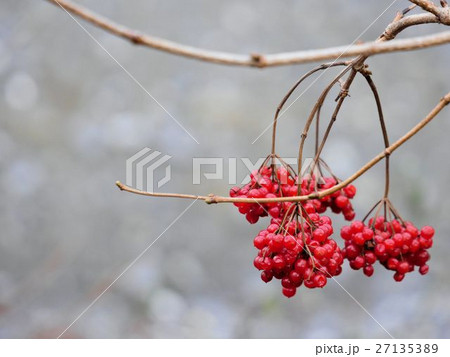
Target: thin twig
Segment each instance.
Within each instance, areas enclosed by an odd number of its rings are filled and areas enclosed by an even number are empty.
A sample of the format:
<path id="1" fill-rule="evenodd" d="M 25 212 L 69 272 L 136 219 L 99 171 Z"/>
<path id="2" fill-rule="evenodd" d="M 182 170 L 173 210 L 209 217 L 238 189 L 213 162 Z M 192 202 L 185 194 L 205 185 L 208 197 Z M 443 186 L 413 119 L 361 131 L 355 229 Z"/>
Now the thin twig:
<path id="1" fill-rule="evenodd" d="M 430 13 L 424 13 L 412 15 L 405 17 L 402 16 L 400 19 L 396 19 L 387 26 L 384 32 L 381 37 L 385 38 L 387 40 L 392 40 L 401 32 L 407 28 L 414 26 L 423 24 L 436 23 L 440 23 L 440 20 L 434 15 Z M 398 43 L 399 40 L 393 42 Z"/>
<path id="2" fill-rule="evenodd" d="M 357 171 L 345 180 L 334 186 L 329 189 L 308 195 L 276 198 L 242 198 L 217 196 L 213 194 L 206 196 L 184 194 L 166 193 L 156 193 L 137 190 L 125 185 L 118 181 L 115 183 L 121 190 L 136 194 L 153 197 L 167 197 L 202 200 L 209 204 L 216 203 L 233 203 L 237 202 L 246 203 L 251 203 L 296 202 L 325 197 L 341 189 L 351 183 L 362 175 L 387 156 L 392 154 L 392 153 L 420 131 L 440 113 L 444 107 L 450 103 L 450 93 L 449 91 L 430 112 L 427 116 L 403 136 L 369 161 Z"/>
<path id="3" fill-rule="evenodd" d="M 362 74 L 365 78 L 373 94 L 377 107 L 378 114 L 381 128 L 384 142 L 385 148 L 389 148 L 389 139 L 384 117 L 382 106 L 378 91 L 376 86 L 372 79 L 370 74 L 362 72 Z M 390 182 L 390 157 L 388 154 L 385 159 L 385 189 L 383 198 L 386 199 L 388 198 Z"/>
<path id="4" fill-rule="evenodd" d="M 317 111 L 323 104 L 328 94 L 335 84 L 339 82 L 339 81 L 349 70 L 353 70 L 353 68 L 355 61 L 351 61 L 353 62 L 350 64 L 336 76 L 324 90 L 321 94 L 318 100 L 315 104 L 305 124 L 301 137 L 299 148 L 298 161 L 298 175 L 299 179 L 302 171 L 302 165 L 304 144 L 306 140 L 308 133 Z M 299 184 L 298 190 L 299 194 L 301 189 Z M 359 57 L 356 59 L 359 60 Z"/>
<path id="5" fill-rule="evenodd" d="M 229 65 L 261 68 L 333 60 L 340 58 L 351 57 L 361 55 L 371 55 L 385 53 L 420 49 L 450 43 L 450 32 L 399 40 L 387 43 L 370 42 L 363 44 L 299 51 L 288 52 L 275 54 L 254 54 L 246 55 L 215 51 L 189 46 L 144 34 L 117 23 L 92 11 L 87 8 L 66 0 L 47 0 L 71 13 L 112 34 L 124 38 L 134 44 L 151 48 L 173 54 L 207 62 Z M 413 15 L 394 22 L 385 32 L 388 39 L 393 39 L 400 31 L 409 26 L 427 23 L 438 23 L 441 19 L 430 13 L 425 14 Z"/>
<path id="6" fill-rule="evenodd" d="M 279 104 L 276 110 L 273 121 L 272 130 L 272 142 L 271 151 L 272 155 L 276 155 L 275 154 L 276 135 L 278 118 L 282 109 L 287 101 L 303 81 L 308 78 L 313 74 L 321 70 L 324 70 L 333 67 L 347 65 L 350 63 L 348 62 L 335 62 L 323 64 L 311 70 L 302 76 L 291 88 L 283 98 Z"/>
<path id="7" fill-rule="evenodd" d="M 356 76 L 357 71 L 353 68 L 348 77 L 342 86 L 339 94 L 337 98 L 337 103 L 334 111 L 332 115 L 329 123 L 326 129 L 320 145 L 316 151 L 313 163 L 312 172 L 316 166 L 319 161 L 320 155 L 328 138 L 332 128 L 337 118 L 339 112 L 345 99 L 348 95 L 349 90 Z"/>

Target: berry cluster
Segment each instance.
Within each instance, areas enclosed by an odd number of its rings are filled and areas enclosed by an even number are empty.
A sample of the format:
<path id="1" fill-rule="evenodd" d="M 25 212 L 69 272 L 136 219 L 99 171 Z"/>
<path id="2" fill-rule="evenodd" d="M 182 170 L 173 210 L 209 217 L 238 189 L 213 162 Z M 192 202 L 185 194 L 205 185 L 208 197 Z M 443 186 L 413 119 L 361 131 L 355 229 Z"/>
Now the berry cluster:
<path id="1" fill-rule="evenodd" d="M 329 208 L 336 214 L 342 213 L 347 221 L 352 221 L 355 217 L 355 213 L 352 204 L 350 200 L 356 195 L 356 189 L 354 185 L 349 185 L 339 190 L 328 196 L 326 196 L 318 200 L 318 203 L 314 203 L 318 213 L 324 213 Z M 302 178 L 302 193 L 309 194 L 318 191 L 318 192 L 329 189 L 338 184 L 338 181 L 333 177 L 322 177 L 317 184 L 315 179 Z"/>
<path id="2" fill-rule="evenodd" d="M 272 167 L 266 166 L 262 166 L 259 170 L 252 172 L 250 176 L 250 182 L 242 187 L 233 187 L 230 191 L 230 197 L 245 198 L 265 198 L 288 197 L 296 196 L 300 193 L 301 195 L 308 195 L 315 192 L 319 192 L 335 186 L 338 182 L 334 177 L 326 177 L 316 181 L 314 177 L 305 177 L 301 179 L 300 192 L 297 185 L 298 177 L 293 175 L 287 168 L 280 166 L 273 172 Z M 342 213 L 345 219 L 350 221 L 354 219 L 355 214 L 350 200 L 356 195 L 356 188 L 351 184 L 332 194 L 319 199 L 314 199 L 309 201 L 318 213 L 324 213 L 329 208 L 336 214 Z M 238 209 L 240 213 L 245 215 L 247 220 L 252 224 L 257 223 L 260 217 L 264 217 L 269 215 L 273 218 L 277 218 L 282 217 L 282 213 L 286 211 L 288 204 L 278 203 L 239 203 L 233 203 Z"/>
<path id="3" fill-rule="evenodd" d="M 325 287 L 328 278 L 341 274 L 344 259 L 348 259 L 351 269 L 362 270 L 368 278 L 374 274 L 374 265 L 377 261 L 388 270 L 394 271 L 394 280 L 400 281 L 417 267 L 422 276 L 430 270 L 426 262 L 431 258 L 427 250 L 433 245 L 434 229 L 428 225 L 419 230 L 411 223 L 400 219 L 386 220 L 386 213 L 399 217 L 387 197 L 379 202 L 385 205 L 385 216 L 376 215 L 366 224 L 360 221 L 354 221 L 355 215 L 351 201 L 355 197 L 356 189 L 353 185 L 349 185 L 327 196 L 302 202 L 233 203 L 252 225 L 262 217 L 271 216 L 270 225 L 256 236 L 253 241 L 258 253 L 254 261 L 255 267 L 261 271 L 261 279 L 268 284 L 273 278 L 281 280 L 282 292 L 288 298 L 294 296 L 301 285 L 311 289 Z M 308 195 L 329 189 L 337 185 L 338 181 L 330 171 L 331 176 L 318 179 L 312 174 L 301 178 L 300 182 L 289 166 L 269 164 L 269 157 L 264 164 L 250 175 L 250 182 L 242 187 L 235 187 L 230 190 L 230 197 L 259 199 L 264 198 L 293 197 L 299 195 Z M 328 210 L 343 215 L 351 224 L 341 229 L 341 236 L 346 243 L 342 251 L 332 236 L 333 232 L 332 220 L 327 216 L 321 216 Z"/>
<path id="4" fill-rule="evenodd" d="M 295 183 L 295 179 L 285 167 L 278 167 L 273 174 L 272 167 L 262 166 L 259 170 L 252 172 L 250 176 L 251 181 L 243 187 L 233 187 L 230 191 L 230 197 L 247 198 L 273 198 L 287 196 L 295 196 L 297 193 L 297 187 Z M 256 203 L 235 203 L 234 205 L 238 208 L 240 213 L 245 215 L 249 223 L 253 224 L 257 222 L 260 217 L 264 217 L 269 215 L 273 218 L 281 217 L 282 213 L 286 208 L 282 203 L 266 203 L 260 204 Z"/>
<path id="5" fill-rule="evenodd" d="M 351 268 L 356 270 L 363 269 L 364 274 L 370 277 L 374 272 L 374 264 L 377 260 L 387 269 L 395 271 L 394 278 L 397 281 L 402 281 L 406 273 L 412 272 L 416 266 L 419 267 L 419 272 L 423 275 L 427 273 L 429 269 L 427 262 L 430 256 L 427 250 L 432 247 L 433 241 L 434 229 L 429 226 L 425 226 L 419 231 L 412 223 L 408 222 L 402 223 L 396 219 L 389 221 L 382 216 L 370 219 L 368 225 L 358 221 L 352 222 L 350 226 L 344 226 L 341 230 L 341 236 L 345 241 L 344 255 L 349 261 Z"/>
<path id="6" fill-rule="evenodd" d="M 280 219 L 272 219 L 271 224 L 254 238 L 254 246 L 259 250 L 254 262 L 255 267 L 262 271 L 261 278 L 266 283 L 275 278 L 281 280 L 282 293 L 289 298 L 295 295 L 297 288 L 303 285 L 308 288 L 323 288 L 326 284 L 329 277 L 338 275 L 342 272 L 343 255 L 338 245 L 331 237 L 333 231 L 332 222 L 329 217 L 313 213 L 314 207 L 310 205 L 300 213 L 296 213 L 284 222 Z M 301 205 L 296 205 L 295 210 Z M 307 208 L 311 213 L 306 213 Z"/>

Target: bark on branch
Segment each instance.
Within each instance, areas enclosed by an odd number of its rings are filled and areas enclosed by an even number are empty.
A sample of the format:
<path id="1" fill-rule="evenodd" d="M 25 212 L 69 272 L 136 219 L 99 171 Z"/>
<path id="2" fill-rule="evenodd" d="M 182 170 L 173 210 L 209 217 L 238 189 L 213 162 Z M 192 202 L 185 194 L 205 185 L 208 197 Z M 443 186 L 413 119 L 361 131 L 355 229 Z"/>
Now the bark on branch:
<path id="1" fill-rule="evenodd" d="M 399 40 L 383 43 L 376 41 L 363 44 L 282 53 L 274 54 L 254 54 L 246 55 L 208 50 L 181 44 L 167 40 L 154 37 L 137 31 L 116 23 L 84 7 L 67 0 L 47 0 L 73 15 L 81 18 L 88 22 L 113 34 L 128 40 L 134 44 L 140 45 L 173 54 L 207 62 L 229 65 L 261 68 L 306 63 L 329 60 L 333 60 L 360 55 L 371 55 L 385 53 L 420 49 L 450 43 L 450 31 L 431 35 Z M 386 40 L 391 40 L 401 31 L 410 26 L 427 23 L 440 23 L 445 16 L 438 17 L 432 13 L 404 17 L 394 21 L 387 27 L 384 35 Z M 418 3 L 423 1 L 413 1 Z"/>
<path id="2" fill-rule="evenodd" d="M 424 10 L 436 16 L 442 24 L 449 25 L 450 25 L 450 9 L 447 5 L 445 1 L 443 3 L 441 0 L 442 7 L 439 7 L 432 2 L 433 1 L 425 0 L 411 0 L 409 1 L 420 7 Z"/>

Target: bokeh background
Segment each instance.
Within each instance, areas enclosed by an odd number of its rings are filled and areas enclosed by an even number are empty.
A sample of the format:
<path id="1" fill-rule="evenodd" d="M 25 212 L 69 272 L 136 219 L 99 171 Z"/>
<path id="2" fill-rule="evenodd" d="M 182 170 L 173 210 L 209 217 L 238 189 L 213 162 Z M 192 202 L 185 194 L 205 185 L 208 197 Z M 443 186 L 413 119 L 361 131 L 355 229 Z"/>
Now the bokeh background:
<path id="1" fill-rule="evenodd" d="M 125 160 L 146 146 L 171 156 L 172 179 L 162 191 L 227 194 L 230 187 L 226 179 L 192 184 L 192 157 L 264 158 L 270 151 L 270 130 L 253 145 L 253 141 L 270 123 L 277 104 L 295 80 L 314 64 L 258 70 L 203 63 L 132 45 L 83 22 L 83 26 L 200 142 L 196 144 L 66 13 L 44 0 L 0 1 L 0 338 L 56 338 L 144 249 L 148 247 L 191 202 L 173 199 L 152 199 L 120 192 L 113 183 L 125 179 Z M 252 263 L 255 252 L 251 239 L 267 222 L 250 226 L 232 205 L 209 206 L 197 201 L 62 337 L 95 338 L 363 338 L 389 337 L 333 280 L 322 290 L 302 290 L 290 301 L 282 296 L 279 281 L 264 285 Z M 174 1 L 140 0 L 79 2 L 119 22 L 156 36 L 205 48 L 241 53 L 287 51 L 350 44 L 392 1 L 388 0 L 281 1 Z M 450 208 L 450 168 L 448 163 L 450 119 L 447 109 L 429 126 L 392 156 L 392 200 L 404 216 L 419 225 L 432 224 L 437 231 L 429 275 L 422 277 L 416 271 L 399 284 L 379 265 L 372 279 L 346 266 L 338 281 L 396 338 L 450 338 L 449 218 Z M 381 94 L 391 139 L 397 139 L 422 118 L 449 89 L 450 48 L 445 46 L 421 51 L 375 56 L 368 61 Z M 323 155 L 338 176 L 345 178 L 383 148 L 374 102 L 363 80 L 356 81 Z M 336 71 L 325 73 L 289 110 L 279 122 L 278 154 L 294 158 L 304 120 L 324 85 Z M 359 192 L 354 202 L 360 218 L 383 194 L 383 164 L 356 181 Z M 367 42 L 376 38 L 396 13 L 410 3 L 399 0 L 360 39 Z M 441 29 L 437 24 L 408 29 L 398 37 L 426 34 Z M 332 100 L 325 107 L 324 115 L 331 113 Z M 336 232 L 343 222 L 335 216 Z M 242 164 L 237 173 L 246 175 Z"/>

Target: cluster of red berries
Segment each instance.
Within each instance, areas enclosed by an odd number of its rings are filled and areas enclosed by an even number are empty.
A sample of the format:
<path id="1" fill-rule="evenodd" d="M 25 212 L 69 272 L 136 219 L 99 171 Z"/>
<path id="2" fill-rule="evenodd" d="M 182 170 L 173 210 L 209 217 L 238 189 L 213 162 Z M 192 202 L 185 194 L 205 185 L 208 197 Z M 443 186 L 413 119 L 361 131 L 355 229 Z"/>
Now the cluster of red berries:
<path id="1" fill-rule="evenodd" d="M 307 195 L 317 191 L 319 192 L 330 188 L 334 186 L 339 182 L 333 177 L 327 177 L 323 178 L 316 183 L 315 178 L 306 177 L 302 178 L 299 193 L 297 183 L 297 176 L 294 177 L 285 167 L 281 166 L 276 169 L 274 175 L 271 167 L 266 166 L 262 166 L 259 170 L 252 172 L 250 176 L 251 181 L 243 187 L 233 187 L 230 191 L 230 196 L 238 198 L 267 198 L 288 197 L 297 196 L 298 194 Z M 356 188 L 351 184 L 332 194 L 319 199 L 310 200 L 310 202 L 318 213 L 323 213 L 329 208 L 335 213 L 342 213 L 345 219 L 351 221 L 356 216 L 350 201 L 356 194 Z M 287 210 L 288 205 L 281 203 L 247 203 L 237 202 L 235 205 L 251 224 L 257 223 L 260 217 L 264 217 L 269 215 L 273 218 L 277 218 L 282 217 L 282 212 Z"/>
<path id="2" fill-rule="evenodd" d="M 254 262 L 255 267 L 262 271 L 261 278 L 266 283 L 275 278 L 281 280 L 282 293 L 289 298 L 295 295 L 297 288 L 303 285 L 308 288 L 323 288 L 326 284 L 329 277 L 338 275 L 342 272 L 343 255 L 338 245 L 331 237 L 333 233 L 332 221 L 329 217 L 304 211 L 295 215 L 284 223 L 280 218 L 270 220 L 271 224 L 254 238 L 254 246 L 259 250 Z M 298 222 L 300 214 L 302 222 Z M 310 204 L 309 210 L 313 209 Z"/>
<path id="3" fill-rule="evenodd" d="M 359 221 L 352 222 L 350 226 L 344 226 L 341 230 L 341 236 L 345 241 L 344 255 L 349 261 L 351 268 L 356 270 L 363 269 L 364 274 L 369 277 L 374 273 L 374 269 L 373 265 L 378 261 L 387 269 L 395 271 L 394 278 L 397 281 L 402 281 L 406 273 L 412 272 L 416 266 L 419 267 L 419 272 L 423 275 L 428 272 L 429 267 L 426 263 L 431 258 L 427 250 L 432 247 L 433 241 L 434 229 L 429 226 L 425 226 L 419 231 L 410 221 L 403 224 L 396 219 L 388 222 L 383 216 L 379 216 L 374 219 L 370 219 L 367 225 Z"/>
<path id="4" fill-rule="evenodd" d="M 324 213 L 329 208 L 336 214 L 342 213 L 347 221 L 352 221 L 355 217 L 355 213 L 352 204 L 350 200 L 356 195 L 356 189 L 354 185 L 349 185 L 337 191 L 332 194 L 315 201 L 319 203 L 314 203 L 318 213 Z M 316 185 L 316 180 L 314 179 L 302 178 L 302 194 L 309 194 L 318 191 L 318 192 L 326 190 L 338 184 L 338 181 L 333 177 L 322 177 L 317 183 L 317 188 Z"/>
<path id="5" fill-rule="evenodd" d="M 351 184 L 327 196 L 298 203 L 293 202 L 249 203 L 236 202 L 235 205 L 251 224 L 256 223 L 260 217 L 271 216 L 271 224 L 254 238 L 254 246 L 259 250 L 254 262 L 255 267 L 261 271 L 261 279 L 266 283 L 275 278 L 281 280 L 283 294 L 287 297 L 295 296 L 298 287 L 303 285 L 308 288 L 321 288 L 325 286 L 328 278 L 340 275 L 344 258 L 348 259 L 351 269 L 362 270 L 368 278 L 374 274 L 374 265 L 377 261 L 387 269 L 395 271 L 394 280 L 402 281 L 406 273 L 413 271 L 417 267 L 423 276 L 429 269 L 427 262 L 430 258 L 428 250 L 433 244 L 434 229 L 428 225 L 419 230 L 411 223 L 395 219 L 388 221 L 382 216 L 370 219 L 367 225 L 360 221 L 354 221 L 355 215 L 351 201 L 356 193 L 356 188 Z M 333 176 L 317 179 L 313 176 L 304 176 L 298 186 L 298 177 L 286 166 L 279 167 L 263 165 L 259 170 L 252 172 L 250 182 L 242 187 L 235 187 L 230 190 L 230 197 L 259 199 L 268 198 L 289 197 L 323 191 L 333 187 L 339 183 Z M 328 216 L 320 216 L 329 209 L 336 214 L 342 213 L 345 219 L 354 222 L 342 228 L 341 235 L 345 242 L 345 247 L 341 250 L 335 240 L 331 238 L 333 231 L 332 221 Z M 391 205 L 391 212 L 395 213 Z"/>
<path id="6" fill-rule="evenodd" d="M 262 166 L 259 170 L 252 172 L 250 176 L 250 182 L 242 187 L 233 187 L 230 191 L 230 196 L 238 198 L 273 198 L 291 196 L 297 195 L 297 187 L 295 183 L 295 179 L 284 166 L 279 167 L 273 172 L 272 168 L 267 166 Z M 240 213 L 245 215 L 249 223 L 253 224 L 257 222 L 260 217 L 264 217 L 269 215 L 273 218 L 281 217 L 282 212 L 286 210 L 287 207 L 281 203 L 239 203 L 233 203 L 238 209 Z"/>

